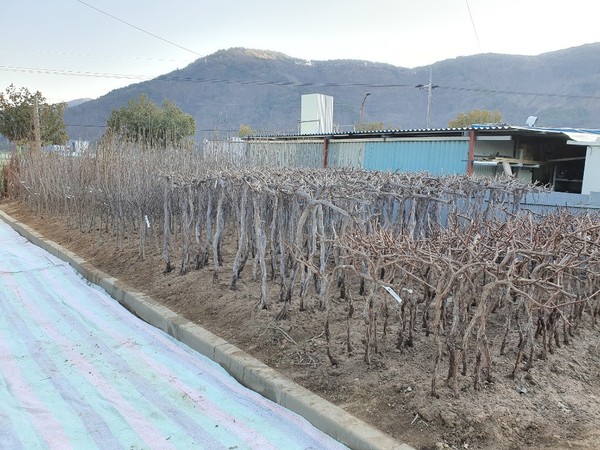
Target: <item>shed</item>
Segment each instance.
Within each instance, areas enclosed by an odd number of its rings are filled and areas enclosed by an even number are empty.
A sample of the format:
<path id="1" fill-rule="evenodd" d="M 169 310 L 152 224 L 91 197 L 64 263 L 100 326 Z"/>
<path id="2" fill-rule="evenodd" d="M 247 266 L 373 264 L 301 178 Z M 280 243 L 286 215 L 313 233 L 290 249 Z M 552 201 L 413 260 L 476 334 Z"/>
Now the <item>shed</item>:
<path id="1" fill-rule="evenodd" d="M 254 161 L 266 161 L 271 164 L 307 167 L 352 167 L 365 169 L 410 172 L 425 171 L 435 175 L 445 175 L 466 173 L 483 176 L 507 175 L 526 181 L 553 185 L 555 192 L 587 193 L 600 191 L 600 178 L 596 174 L 600 173 L 600 129 L 522 127 L 493 124 L 484 124 L 460 128 L 393 130 L 303 135 L 253 136 L 247 139 L 247 151 Z"/>

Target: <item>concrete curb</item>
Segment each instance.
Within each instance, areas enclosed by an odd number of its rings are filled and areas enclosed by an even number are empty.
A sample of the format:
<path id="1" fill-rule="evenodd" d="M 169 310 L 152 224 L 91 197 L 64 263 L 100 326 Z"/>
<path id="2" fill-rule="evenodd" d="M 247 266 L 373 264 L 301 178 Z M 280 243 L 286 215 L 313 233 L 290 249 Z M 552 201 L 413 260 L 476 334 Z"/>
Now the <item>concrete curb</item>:
<path id="1" fill-rule="evenodd" d="M 315 427 L 353 449 L 368 450 L 415 450 L 408 445 L 400 443 L 393 438 L 290 380 L 268 366 L 231 344 L 158 303 L 145 294 L 131 290 L 127 285 L 99 270 L 74 253 L 47 239 L 29 227 L 0 210 L 0 218 L 28 240 L 69 264 L 90 282 L 103 288 L 111 296 L 131 312 L 146 322 L 162 330 L 202 354 L 217 362 L 241 384 L 307 419 Z"/>

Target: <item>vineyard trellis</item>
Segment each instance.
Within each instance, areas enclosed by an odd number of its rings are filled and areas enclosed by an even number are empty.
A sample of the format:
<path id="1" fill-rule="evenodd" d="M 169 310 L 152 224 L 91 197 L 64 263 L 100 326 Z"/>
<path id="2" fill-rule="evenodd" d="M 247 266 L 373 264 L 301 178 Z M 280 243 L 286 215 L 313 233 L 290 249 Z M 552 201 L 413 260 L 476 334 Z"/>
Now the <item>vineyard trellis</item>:
<path id="1" fill-rule="evenodd" d="M 187 149 L 175 148 L 166 151 L 107 141 L 80 157 L 53 153 L 25 152 L 9 177 L 9 195 L 30 205 L 38 214 L 62 215 L 70 226 L 97 233 L 99 240 L 111 235 L 121 248 L 126 236 L 139 240 L 139 256 L 144 259 L 149 248 L 163 255 L 166 274 L 179 265 L 182 274 L 192 270 L 211 270 L 215 284 L 227 277 L 232 290 L 244 279 L 258 282 L 261 294 L 255 308 L 272 310 L 277 321 L 289 319 L 293 301 L 301 313 L 317 307 L 327 312 L 324 327 L 329 362 L 338 364 L 331 346 L 330 320 L 345 320 L 347 352 L 355 350 L 351 329 L 357 309 L 362 301 L 364 363 L 370 364 L 374 354 L 380 354 L 394 328 L 394 345 L 402 351 L 420 337 L 430 340 L 436 352 L 431 373 L 431 394 L 437 396 L 442 363 L 447 364 L 446 382 L 457 395 L 459 376 L 471 376 L 474 389 L 480 389 L 483 380 L 493 381 L 493 359 L 513 345 L 516 350 L 512 375 L 533 365 L 535 351 L 545 360 L 557 347 L 568 345 L 581 324 L 595 326 L 600 310 L 598 295 L 600 228 L 598 217 L 561 212 L 539 217 L 518 208 L 524 195 L 544 189 L 512 180 L 459 176 L 433 177 L 426 174 L 371 172 L 354 169 L 310 169 L 219 166 L 220 160 Z M 331 317 L 330 301 L 333 297 L 347 303 L 346 318 Z M 232 261 L 224 261 L 224 245 L 234 248 Z M 227 275 L 223 269 L 228 263 L 232 271 Z"/>

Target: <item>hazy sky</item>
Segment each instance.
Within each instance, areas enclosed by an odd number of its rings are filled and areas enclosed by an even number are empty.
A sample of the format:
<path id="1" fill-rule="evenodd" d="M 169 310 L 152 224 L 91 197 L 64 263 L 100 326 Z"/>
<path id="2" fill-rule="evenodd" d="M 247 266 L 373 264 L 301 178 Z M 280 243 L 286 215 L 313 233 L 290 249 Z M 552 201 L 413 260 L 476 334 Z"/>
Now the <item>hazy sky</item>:
<path id="1" fill-rule="evenodd" d="M 443 59 L 486 52 L 532 55 L 600 41 L 599 3 L 595 0 L 309 0 L 291 2 L 280 0 L 203 0 L 0 0 L 0 11 L 3 35 L 0 43 L 0 91 L 11 84 L 41 91 L 51 103 L 85 97 L 98 97 L 113 89 L 157 76 L 185 66 L 200 57 L 231 47 L 244 47 L 279 51 L 294 57 L 316 60 L 339 59 L 361 59 L 409 67 L 424 66 Z M 151 36 L 140 29 L 163 39 Z"/>

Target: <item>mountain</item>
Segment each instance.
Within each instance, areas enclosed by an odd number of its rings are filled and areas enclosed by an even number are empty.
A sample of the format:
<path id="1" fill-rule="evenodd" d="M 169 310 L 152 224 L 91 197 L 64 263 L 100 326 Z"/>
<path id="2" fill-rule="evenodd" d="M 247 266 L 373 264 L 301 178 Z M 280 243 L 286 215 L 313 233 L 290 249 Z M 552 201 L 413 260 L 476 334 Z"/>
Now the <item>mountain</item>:
<path id="1" fill-rule="evenodd" d="M 168 98 L 196 119 L 199 139 L 214 134 L 235 135 L 241 123 L 250 124 L 254 130 L 264 133 L 297 132 L 300 115 L 300 94 L 317 92 L 334 96 L 334 121 L 343 132 L 359 121 L 359 109 L 367 91 L 371 93 L 364 105 L 364 121 L 369 122 L 383 122 L 386 128 L 424 128 L 426 123 L 427 92 L 414 86 L 428 83 L 431 70 L 433 85 L 431 111 L 431 127 L 443 127 L 460 112 L 476 109 L 500 110 L 506 123 L 521 125 L 529 115 L 539 116 L 538 126 L 599 128 L 600 121 L 600 79 L 596 73 L 600 63 L 600 42 L 534 56 L 483 54 L 440 61 L 429 66 L 409 69 L 376 62 L 351 60 L 307 61 L 271 51 L 236 48 L 220 51 L 197 60 L 186 67 L 147 81 L 114 90 L 97 99 L 66 108 L 65 118 L 71 138 L 94 138 L 102 134 L 106 120 L 112 109 L 122 107 L 130 99 L 145 94 L 158 103 Z"/>

